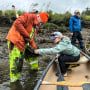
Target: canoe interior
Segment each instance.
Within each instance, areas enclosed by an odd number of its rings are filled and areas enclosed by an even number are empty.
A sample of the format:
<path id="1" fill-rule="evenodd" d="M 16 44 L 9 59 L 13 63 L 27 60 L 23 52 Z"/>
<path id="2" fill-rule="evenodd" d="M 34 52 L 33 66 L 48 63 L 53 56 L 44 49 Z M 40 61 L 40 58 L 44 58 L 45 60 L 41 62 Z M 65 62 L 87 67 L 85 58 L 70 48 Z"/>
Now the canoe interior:
<path id="1" fill-rule="evenodd" d="M 58 67 L 56 62 L 54 62 L 48 71 L 44 79 L 42 80 L 44 81 L 48 81 L 53 82 L 57 81 L 57 77 L 56 74 L 58 71 Z M 40 85 L 39 90 L 57 90 L 57 89 L 56 85 Z"/>
<path id="2" fill-rule="evenodd" d="M 72 82 L 77 82 L 75 83 L 80 82 L 84 82 L 82 81 L 86 82 L 90 82 L 90 62 L 83 64 L 79 64 L 81 65 L 73 68 L 72 69 L 72 70 L 67 71 L 68 75 L 67 77 L 64 77 L 65 81 Z M 46 75 L 43 80 L 43 81 L 56 82 L 57 80 L 56 72 L 58 72 L 58 66 L 56 62 L 54 62 L 48 71 Z M 39 90 L 57 90 L 57 89 L 56 85 L 40 85 Z M 69 87 L 69 90 L 83 90 L 83 88 L 81 87 Z"/>
<path id="3" fill-rule="evenodd" d="M 64 77 L 65 80 L 69 82 L 74 82 L 78 83 L 79 82 L 84 82 L 82 81 L 86 82 L 90 82 L 90 63 L 86 64 L 88 63 L 84 64 L 80 64 L 80 66 L 74 68 L 73 67 L 71 72 L 68 71 L 68 77 Z M 83 88 L 81 87 L 69 87 L 69 90 L 83 90 Z"/>

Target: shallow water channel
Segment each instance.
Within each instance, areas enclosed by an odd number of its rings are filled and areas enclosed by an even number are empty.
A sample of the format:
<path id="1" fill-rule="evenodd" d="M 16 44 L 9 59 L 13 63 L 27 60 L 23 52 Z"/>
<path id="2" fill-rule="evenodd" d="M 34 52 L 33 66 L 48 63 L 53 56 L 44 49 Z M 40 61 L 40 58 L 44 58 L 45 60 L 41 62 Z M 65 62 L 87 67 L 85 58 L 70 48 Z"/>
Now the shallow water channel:
<path id="1" fill-rule="evenodd" d="M 35 86 L 37 81 L 40 77 L 43 71 L 47 65 L 47 61 L 46 63 L 43 61 L 38 62 L 40 63 L 40 70 L 38 71 L 32 71 L 31 72 L 30 67 L 24 60 L 24 63 L 22 73 L 20 80 L 21 81 L 14 84 L 10 84 L 9 69 L 9 59 L 7 46 L 5 38 L 8 32 L 9 28 L 10 27 L 0 27 L 0 90 L 33 90 L 34 86 Z"/>

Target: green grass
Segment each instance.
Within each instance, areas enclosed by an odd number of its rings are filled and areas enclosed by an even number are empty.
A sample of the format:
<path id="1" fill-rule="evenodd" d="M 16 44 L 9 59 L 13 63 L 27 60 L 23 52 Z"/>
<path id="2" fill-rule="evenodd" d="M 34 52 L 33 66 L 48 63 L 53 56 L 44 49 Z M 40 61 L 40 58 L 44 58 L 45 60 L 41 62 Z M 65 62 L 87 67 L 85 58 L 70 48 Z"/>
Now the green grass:
<path id="1" fill-rule="evenodd" d="M 90 20 L 90 15 L 88 15 L 87 17 L 86 15 L 86 20 Z"/>

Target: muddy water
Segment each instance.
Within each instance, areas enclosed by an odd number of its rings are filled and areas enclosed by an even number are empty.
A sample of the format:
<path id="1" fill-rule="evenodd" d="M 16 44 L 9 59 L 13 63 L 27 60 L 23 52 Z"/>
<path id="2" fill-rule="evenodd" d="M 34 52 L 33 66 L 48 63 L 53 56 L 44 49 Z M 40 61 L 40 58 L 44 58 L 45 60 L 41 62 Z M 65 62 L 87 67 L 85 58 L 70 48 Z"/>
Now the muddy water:
<path id="1" fill-rule="evenodd" d="M 32 71 L 31 72 L 30 67 L 24 60 L 24 63 L 22 73 L 20 80 L 21 81 L 14 84 L 10 84 L 9 69 L 9 58 L 7 46 L 5 38 L 8 32 L 9 28 L 10 27 L 0 27 L 0 90 L 33 90 L 34 87 L 38 79 L 41 75 L 43 71 L 47 64 L 47 62 L 45 63 L 44 61 L 40 61 L 39 65 L 40 63 L 40 71 Z M 43 64 L 44 62 L 44 66 Z"/>

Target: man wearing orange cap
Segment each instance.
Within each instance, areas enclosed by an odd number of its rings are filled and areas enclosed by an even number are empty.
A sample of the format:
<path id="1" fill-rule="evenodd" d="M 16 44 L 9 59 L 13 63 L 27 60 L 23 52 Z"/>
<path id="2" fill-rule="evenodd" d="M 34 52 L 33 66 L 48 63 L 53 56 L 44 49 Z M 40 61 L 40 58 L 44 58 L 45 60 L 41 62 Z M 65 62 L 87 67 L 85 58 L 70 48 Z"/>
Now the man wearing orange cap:
<path id="1" fill-rule="evenodd" d="M 44 13 L 39 13 L 38 15 L 33 13 L 25 13 L 17 18 L 13 24 L 11 28 L 8 33 L 8 34 L 6 38 L 8 43 L 9 54 L 10 64 L 10 76 L 11 82 L 14 82 L 18 80 L 21 76 L 22 67 L 23 63 L 23 58 L 27 45 L 28 41 L 30 43 L 28 44 L 34 48 L 38 48 L 37 47 L 34 40 L 39 28 L 39 26 L 47 22 L 49 15 L 49 14 L 42 12 Z M 35 63 L 30 67 L 35 68 L 33 67 L 38 68 L 38 62 L 36 65 Z M 33 61 L 33 59 L 37 60 L 34 58 L 30 58 L 32 59 L 30 60 Z"/>

